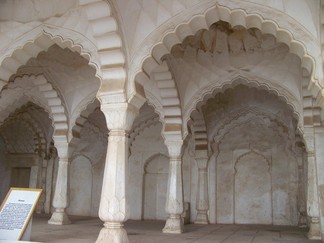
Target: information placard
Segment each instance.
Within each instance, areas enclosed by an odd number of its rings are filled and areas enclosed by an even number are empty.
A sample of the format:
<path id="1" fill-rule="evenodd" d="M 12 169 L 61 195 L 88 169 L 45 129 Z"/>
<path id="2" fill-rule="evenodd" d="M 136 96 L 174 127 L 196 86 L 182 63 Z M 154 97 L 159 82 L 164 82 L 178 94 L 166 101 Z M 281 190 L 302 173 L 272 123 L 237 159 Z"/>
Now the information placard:
<path id="1" fill-rule="evenodd" d="M 10 188 L 9 192 L 7 193 L 6 197 L 1 206 L 0 211 L 0 239 L 5 240 L 20 240 L 22 237 L 25 231 L 34 211 L 41 194 L 42 189 L 23 188 Z"/>

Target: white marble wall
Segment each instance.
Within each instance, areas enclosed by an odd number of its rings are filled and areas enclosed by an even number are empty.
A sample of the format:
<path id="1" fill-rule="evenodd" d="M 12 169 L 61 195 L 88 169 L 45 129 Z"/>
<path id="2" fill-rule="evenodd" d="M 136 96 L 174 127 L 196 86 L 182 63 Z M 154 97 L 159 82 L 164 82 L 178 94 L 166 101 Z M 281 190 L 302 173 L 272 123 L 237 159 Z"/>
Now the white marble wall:
<path id="1" fill-rule="evenodd" d="M 98 164 L 94 165 L 90 162 L 88 158 L 80 155 L 74 158 L 71 163 L 70 168 L 70 191 L 69 195 L 70 201 L 68 209 L 67 207 L 67 212 L 69 215 L 90 216 L 98 216 L 99 205 L 101 192 L 102 183 L 103 175 L 103 162 Z"/>
<path id="2" fill-rule="evenodd" d="M 70 160 L 70 165 L 69 172 L 70 170 L 69 206 L 67 209 L 67 213 L 73 215 L 94 216 L 98 216 L 99 206 L 101 194 L 103 175 L 107 145 L 107 129 L 105 123 L 105 119 L 101 111 L 97 110 L 89 116 L 89 121 L 85 123 L 80 133 L 80 139 L 73 141 L 73 146 L 70 146 L 70 150 L 73 151 Z"/>
<path id="3" fill-rule="evenodd" d="M 78 156 L 78 157 L 74 159 L 71 163 L 70 168 L 70 206 L 67 210 L 68 215 L 80 215 L 87 216 L 91 215 L 92 199 L 92 173 L 91 162 L 86 158 L 82 156 Z"/>
<path id="4" fill-rule="evenodd" d="M 130 219 L 141 219 L 145 218 L 164 219 L 166 218 L 165 211 L 165 204 L 157 202 L 157 198 L 161 196 L 165 203 L 165 195 L 160 195 L 160 192 L 166 193 L 167 178 L 168 164 L 167 149 L 163 141 L 161 134 L 161 123 L 158 123 L 143 130 L 143 131 L 140 135 L 136 137 L 130 149 L 131 153 L 129 160 L 129 179 L 128 183 L 129 187 L 128 192 L 130 203 Z M 150 185 L 146 183 L 149 181 L 153 183 L 153 173 L 156 173 L 158 177 L 155 182 L 155 185 Z M 152 211 L 153 208 L 157 211 L 154 215 Z M 145 205 L 149 208 L 144 209 Z M 145 174 L 145 166 L 147 170 Z M 159 188 L 159 192 L 155 190 Z"/>
<path id="5" fill-rule="evenodd" d="M 169 166 L 169 160 L 167 156 L 159 154 L 155 155 L 147 161 L 144 167 L 144 183 L 143 187 L 144 189 L 143 196 L 144 200 L 143 205 L 143 219 L 167 219 L 167 213 L 162 210 L 165 206 L 166 202 L 166 198 Z"/>
<path id="6" fill-rule="evenodd" d="M 73 160 L 70 166 L 70 179 L 69 202 L 69 206 L 67 209 L 67 213 L 70 215 L 88 216 L 92 216 L 97 217 L 98 213 L 101 193 L 103 174 L 103 163 L 100 164 L 100 166 L 93 166 L 88 159 L 83 156 L 79 156 Z"/>
<path id="7" fill-rule="evenodd" d="M 289 120 L 289 110 L 285 110 L 285 105 L 269 95 L 255 90 L 249 90 L 241 86 L 227 92 L 208 102 L 209 107 L 205 107 L 205 114 L 208 120 L 209 135 L 215 144 L 214 156 L 211 157 L 209 169 L 210 181 L 210 214 L 211 222 L 222 223 L 255 224 L 296 225 L 298 221 L 298 198 L 300 201 L 299 184 L 298 161 L 294 145 L 295 138 L 293 120 Z M 285 112 L 287 124 L 280 118 L 271 117 L 272 112 L 277 113 Z M 250 102 L 254 100 L 254 108 L 259 104 L 263 107 L 260 113 L 254 111 Z M 244 113 L 245 105 L 249 106 L 248 111 Z M 233 108 L 240 103 L 240 108 Z M 242 101 L 238 96 L 245 97 Z"/>
<path id="8" fill-rule="evenodd" d="M 136 138 L 131 147 L 131 155 L 129 159 L 129 188 L 128 190 L 130 203 L 130 219 L 154 219 L 165 220 L 167 216 L 165 209 L 165 204 L 167 188 L 169 163 L 168 153 L 161 134 L 161 123 L 158 123 L 145 129 Z M 192 156 L 192 147 L 186 145 L 184 152 L 182 166 L 183 174 L 184 202 L 189 202 L 192 211 L 190 219 L 195 217 L 195 193 L 192 192 L 192 188 L 196 187 L 197 172 L 194 168 L 195 162 Z"/>
<path id="9" fill-rule="evenodd" d="M 216 172 L 217 176 L 216 185 L 217 191 L 216 202 L 217 208 L 216 213 L 217 223 L 238 223 L 296 225 L 298 222 L 297 199 L 298 195 L 298 167 L 297 162 L 293 155 L 278 146 L 266 151 L 262 151 L 250 148 L 248 143 L 245 149 L 233 149 L 233 147 L 222 149 L 217 159 Z M 228 144 L 233 142 L 234 139 L 240 140 L 236 134 L 247 130 L 251 134 L 255 126 L 243 126 L 239 129 L 236 129 L 228 135 L 233 137 L 228 139 Z M 263 135 L 273 139 L 273 131 L 266 131 Z"/>

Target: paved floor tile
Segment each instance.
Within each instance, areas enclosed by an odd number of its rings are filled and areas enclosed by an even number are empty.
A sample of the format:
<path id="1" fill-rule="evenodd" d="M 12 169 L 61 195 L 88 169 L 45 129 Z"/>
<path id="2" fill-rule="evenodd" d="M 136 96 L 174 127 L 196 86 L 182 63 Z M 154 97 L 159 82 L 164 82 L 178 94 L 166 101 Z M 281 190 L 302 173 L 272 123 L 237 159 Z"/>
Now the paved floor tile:
<path id="1" fill-rule="evenodd" d="M 218 243 L 307 243 L 318 243 L 322 241 L 311 241 L 306 238 L 307 229 L 303 228 L 282 226 L 246 225 L 194 225 L 196 224 L 185 225 L 185 232 L 182 234 L 166 234 L 162 233 L 165 222 L 161 221 L 134 221 L 130 220 L 124 224 L 127 231 L 129 239 L 131 243 Z M 33 220 L 32 235 L 31 241 L 57 243 L 94 243 L 102 227 L 102 223 L 98 218 L 82 217 L 70 217 L 73 224 L 62 226 L 48 225 L 47 222 L 49 215 L 35 215 Z"/>

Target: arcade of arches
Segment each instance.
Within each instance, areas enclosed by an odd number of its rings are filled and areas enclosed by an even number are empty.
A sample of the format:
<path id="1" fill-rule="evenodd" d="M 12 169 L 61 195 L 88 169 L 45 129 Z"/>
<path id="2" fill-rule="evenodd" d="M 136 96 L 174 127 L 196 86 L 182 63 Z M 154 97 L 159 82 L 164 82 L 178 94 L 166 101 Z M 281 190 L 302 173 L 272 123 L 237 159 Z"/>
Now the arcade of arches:
<path id="1" fill-rule="evenodd" d="M 67 0 L 25 0 L 5 0 L 0 2 L 0 195 L 2 202 L 10 186 L 42 188 L 43 193 L 35 211 L 51 215 L 48 224 L 70 224 L 69 215 L 98 216 L 104 223 L 96 242 L 128 242 L 127 233 L 122 224 L 127 220 L 165 220 L 164 233 L 182 233 L 187 223 L 204 224 L 264 224 L 309 227 L 308 238 L 324 240 L 324 121 L 323 40 L 324 27 L 323 16 L 324 2 L 319 0 L 279 1 L 229 0 Z"/>

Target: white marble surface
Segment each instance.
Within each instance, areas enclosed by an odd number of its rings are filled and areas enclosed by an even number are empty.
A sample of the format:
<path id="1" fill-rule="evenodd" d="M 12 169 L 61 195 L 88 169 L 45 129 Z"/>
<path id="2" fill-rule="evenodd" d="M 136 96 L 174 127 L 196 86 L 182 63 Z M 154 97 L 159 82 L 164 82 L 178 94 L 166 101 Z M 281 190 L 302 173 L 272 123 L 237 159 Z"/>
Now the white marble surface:
<path id="1" fill-rule="evenodd" d="M 169 231 L 182 232 L 181 216 L 184 202 L 190 206 L 190 221 L 194 222 L 291 225 L 304 224 L 309 216 L 310 238 L 324 237 L 324 189 L 323 130 L 323 65 L 322 51 L 323 21 L 321 17 L 322 1 L 317 1 L 193 0 L 146 1 L 134 0 L 103 1 L 99 0 L 69 0 L 62 4 L 57 1 L 22 1 L 0 1 L 0 198 L 2 199 L 14 180 L 11 176 L 12 168 L 26 167 L 32 170 L 29 186 L 43 188 L 44 192 L 36 211 L 54 213 L 52 222 L 60 224 L 69 222 L 66 212 L 71 215 L 98 216 L 105 222 L 99 242 L 115 235 L 127 242 L 127 236 L 121 224 L 128 219 L 168 219 Z M 206 154 L 203 167 L 195 154 L 200 148 Z M 144 101 L 144 107 L 137 113 Z"/>

